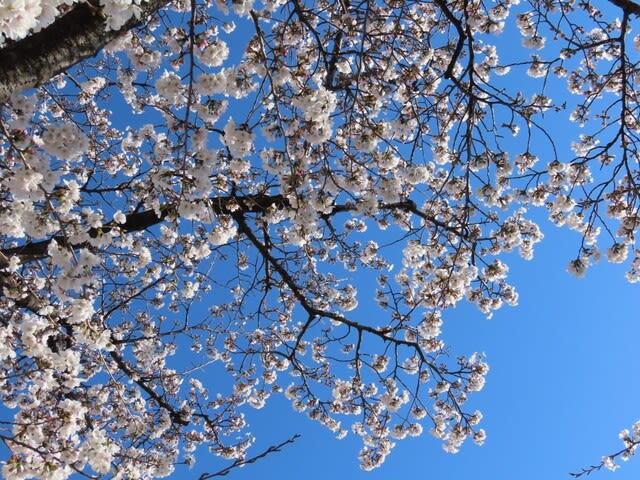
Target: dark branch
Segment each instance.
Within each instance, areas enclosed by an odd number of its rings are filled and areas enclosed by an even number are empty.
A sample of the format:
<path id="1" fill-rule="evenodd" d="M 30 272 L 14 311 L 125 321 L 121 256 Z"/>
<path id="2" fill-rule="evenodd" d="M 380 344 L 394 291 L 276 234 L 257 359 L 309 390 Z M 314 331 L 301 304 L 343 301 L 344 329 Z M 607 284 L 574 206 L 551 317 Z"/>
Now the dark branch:
<path id="1" fill-rule="evenodd" d="M 169 215 L 175 213 L 176 205 L 172 204 L 166 204 L 160 207 L 159 214 L 154 210 L 148 210 L 127 214 L 125 223 L 121 224 L 112 221 L 98 228 L 90 228 L 87 233 L 93 239 L 117 229 L 122 232 L 127 233 L 145 230 L 163 221 Z M 48 239 L 34 242 L 29 242 L 20 246 L 0 250 L 0 268 L 6 268 L 10 257 L 19 256 L 22 264 L 41 259 L 47 256 L 48 247 L 53 240 L 60 245 L 64 245 L 75 249 L 84 247 L 87 243 L 71 244 L 62 236 L 58 235 Z M 255 195 L 251 196 L 241 197 L 243 213 L 262 212 L 274 204 L 284 205 L 288 202 L 280 195 L 271 196 L 267 195 Z M 229 214 L 236 204 L 236 197 L 219 197 L 210 200 L 210 204 L 213 211 L 219 214 Z"/>
<path id="2" fill-rule="evenodd" d="M 278 208 L 290 207 L 289 201 L 281 195 L 256 194 L 239 197 L 226 196 L 209 199 L 210 206 L 215 213 L 232 215 L 237 209 L 241 213 L 258 213 L 265 212 L 274 205 Z M 163 221 L 168 216 L 176 213 L 176 204 L 166 204 L 160 207 L 160 216 L 153 210 L 149 210 L 127 214 L 125 223 L 121 224 L 112 221 L 99 228 L 90 228 L 87 233 L 92 239 L 116 229 L 126 233 L 145 230 Z M 88 243 L 70 244 L 61 234 L 48 239 L 34 242 L 10 248 L 0 249 L 0 269 L 8 267 L 10 257 L 18 256 L 22 264 L 38 260 L 46 257 L 50 243 L 54 240 L 60 245 L 75 249 L 86 247 Z M 419 210 L 411 199 L 399 202 L 379 205 L 380 210 L 401 210 L 413 213 L 433 225 L 451 232 L 462 238 L 466 238 L 465 234 L 457 228 L 447 224 Z M 356 210 L 357 206 L 351 203 L 347 203 L 334 206 L 329 214 L 322 214 L 323 217 Z"/>
<path id="3" fill-rule="evenodd" d="M 633 14 L 640 17 L 640 5 L 636 3 L 629 0 L 608 0 L 613 4 L 621 8 L 625 13 L 629 14 Z"/>
<path id="4" fill-rule="evenodd" d="M 434 2 L 438 5 L 445 16 L 451 23 L 454 27 L 458 35 L 458 37 L 455 48 L 448 66 L 445 72 L 445 78 L 454 79 L 453 72 L 455 65 L 461 54 L 466 36 L 462 23 L 453 13 L 449 8 L 445 0 L 437 0 Z"/>

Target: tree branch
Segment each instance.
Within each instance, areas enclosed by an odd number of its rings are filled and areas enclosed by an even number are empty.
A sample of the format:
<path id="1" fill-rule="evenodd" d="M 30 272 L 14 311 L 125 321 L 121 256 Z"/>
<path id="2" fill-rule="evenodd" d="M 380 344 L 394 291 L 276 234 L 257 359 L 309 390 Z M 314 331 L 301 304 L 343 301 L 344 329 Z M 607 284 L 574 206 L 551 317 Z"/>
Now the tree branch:
<path id="1" fill-rule="evenodd" d="M 445 0 L 435 0 L 435 3 L 438 5 L 445 16 L 451 23 L 454 27 L 458 35 L 458 37 L 454 51 L 452 55 L 448 66 L 445 72 L 445 78 L 454 79 L 453 71 L 456 63 L 461 54 L 466 37 L 461 20 L 457 18 L 449 8 Z"/>
<path id="2" fill-rule="evenodd" d="M 257 194 L 237 197 L 233 196 L 218 197 L 209 199 L 210 208 L 216 213 L 230 215 L 238 210 L 242 213 L 262 213 L 274 205 L 280 208 L 290 208 L 290 202 L 282 195 Z M 125 223 L 121 224 L 112 221 L 98 228 L 90 228 L 87 233 L 92 239 L 116 229 L 125 233 L 145 230 L 165 220 L 170 214 L 174 214 L 177 208 L 176 204 L 166 204 L 161 206 L 159 216 L 154 209 L 127 214 Z M 41 259 L 46 257 L 50 243 L 55 240 L 59 244 L 75 249 L 86 247 L 88 242 L 70 244 L 66 238 L 59 234 L 45 240 L 37 241 L 14 247 L 0 249 L 0 269 L 6 268 L 9 264 L 9 259 L 13 256 L 18 256 L 23 264 Z M 457 228 L 439 220 L 418 209 L 415 202 L 410 199 L 398 202 L 378 205 L 381 210 L 401 210 L 412 213 L 435 226 L 446 230 L 462 238 L 467 238 L 466 234 Z M 339 213 L 349 212 L 357 210 L 357 205 L 352 203 L 333 205 L 331 212 L 320 215 L 324 217 L 332 216 Z"/>
<path id="3" fill-rule="evenodd" d="M 633 14 L 640 17 L 640 5 L 632 1 L 628 0 L 609 0 L 609 2 L 621 8 L 625 13 L 629 14 Z"/>
<path id="4" fill-rule="evenodd" d="M 154 209 L 131 213 L 126 216 L 126 221 L 122 224 L 112 221 L 98 228 L 90 228 L 87 233 L 93 239 L 117 229 L 122 232 L 127 233 L 145 230 L 163 221 L 166 217 L 175 212 L 177 206 L 173 204 L 165 204 L 160 207 L 159 214 Z M 35 261 L 46 257 L 49 245 L 54 240 L 59 244 L 76 249 L 86 246 L 86 242 L 71 244 L 60 234 L 47 239 L 34 242 L 29 242 L 23 245 L 0 250 L 0 269 L 5 268 L 9 265 L 8 260 L 13 256 L 19 256 L 22 263 Z M 241 197 L 243 211 L 247 213 L 256 212 L 262 212 L 274 204 L 285 205 L 289 203 L 280 195 L 271 196 L 259 194 Z M 237 199 L 233 197 L 218 197 L 209 200 L 211 207 L 216 214 L 229 214 L 235 208 L 231 205 L 237 205 Z"/>

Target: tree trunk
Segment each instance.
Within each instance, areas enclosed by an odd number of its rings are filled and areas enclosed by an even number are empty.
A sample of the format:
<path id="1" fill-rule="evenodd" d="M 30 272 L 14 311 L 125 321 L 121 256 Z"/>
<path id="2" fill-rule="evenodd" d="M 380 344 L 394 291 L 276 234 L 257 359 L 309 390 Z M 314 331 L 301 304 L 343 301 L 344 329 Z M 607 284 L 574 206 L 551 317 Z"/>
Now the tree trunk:
<path id="1" fill-rule="evenodd" d="M 141 18 L 132 17 L 120 30 L 105 30 L 105 20 L 99 9 L 87 3 L 79 3 L 73 9 L 46 28 L 19 41 L 8 44 L 0 49 L 0 103 L 6 102 L 12 95 L 40 85 L 84 59 L 94 56 L 108 43 L 124 32 L 143 24 L 148 17 L 167 4 L 169 0 L 150 0 L 143 4 Z"/>

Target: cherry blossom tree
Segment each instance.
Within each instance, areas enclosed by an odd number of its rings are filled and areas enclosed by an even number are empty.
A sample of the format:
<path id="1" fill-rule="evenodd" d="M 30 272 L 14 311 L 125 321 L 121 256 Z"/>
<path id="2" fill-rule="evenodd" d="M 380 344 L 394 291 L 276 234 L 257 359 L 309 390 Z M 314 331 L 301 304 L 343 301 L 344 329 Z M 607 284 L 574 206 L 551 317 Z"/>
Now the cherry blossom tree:
<path id="1" fill-rule="evenodd" d="M 579 232 L 582 239 L 567 269 L 580 277 L 604 250 L 608 261 L 626 264 L 630 283 L 640 280 L 640 252 L 634 238 L 639 223 L 639 36 L 634 31 L 640 5 L 630 0 L 598 2 L 566 0 L 364 0 L 101 1 L 9 0 L 0 5 L 0 353 L 2 403 L 15 412 L 0 437 L 13 455 L 4 462 L 3 477 L 61 479 L 77 474 L 92 478 L 157 478 L 197 461 L 193 452 L 202 447 L 236 465 L 250 462 L 251 433 L 242 412 L 262 408 L 272 395 L 284 394 L 299 411 L 341 436 L 362 437 L 361 468 L 378 468 L 398 440 L 430 430 L 449 452 L 456 452 L 467 438 L 483 444 L 482 413 L 467 407 L 468 396 L 482 389 L 489 368 L 481 354 L 455 351 L 439 335 L 450 308 L 471 301 L 486 315 L 519 297 L 507 280 L 509 251 L 530 259 L 543 235 L 529 210 L 545 207 L 552 222 Z M 621 434 L 625 448 L 576 475 L 615 466 L 616 459 L 632 455 L 640 441 L 640 423 Z M 553 123 L 560 120 L 573 135 L 569 151 Z M 377 316 L 359 314 L 358 301 L 376 302 Z"/>

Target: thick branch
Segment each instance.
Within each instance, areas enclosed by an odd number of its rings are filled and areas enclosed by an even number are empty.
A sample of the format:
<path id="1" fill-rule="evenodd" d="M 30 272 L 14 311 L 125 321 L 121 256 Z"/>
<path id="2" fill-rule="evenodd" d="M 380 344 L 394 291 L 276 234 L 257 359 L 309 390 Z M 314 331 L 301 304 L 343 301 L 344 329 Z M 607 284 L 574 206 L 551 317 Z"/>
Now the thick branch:
<path id="1" fill-rule="evenodd" d="M 640 17 L 640 5 L 632 1 L 628 0 L 609 0 L 610 2 L 619 7 L 627 14 L 633 14 Z"/>
<path id="2" fill-rule="evenodd" d="M 38 260 L 47 256 L 48 247 L 54 239 L 59 245 L 66 245 L 76 249 L 85 246 L 85 243 L 67 245 L 69 242 L 63 237 L 58 235 L 42 241 L 30 242 L 20 246 L 0 250 L 0 268 L 4 268 L 8 266 L 8 259 L 13 256 L 19 256 L 22 263 Z M 105 234 L 116 228 L 125 233 L 143 230 L 147 229 L 163 221 L 166 217 L 169 211 L 167 208 L 162 208 L 159 217 L 154 210 L 133 213 L 127 216 L 126 223 L 119 225 L 114 221 L 100 228 L 91 228 L 87 233 L 92 239 Z"/>
<path id="3" fill-rule="evenodd" d="M 148 17 L 167 4 L 168 0 L 151 0 L 143 3 L 142 12 L 139 18 L 133 17 L 119 30 L 109 30 L 105 28 L 105 18 L 96 7 L 92 7 L 88 2 L 79 3 L 70 11 L 58 19 L 50 26 L 17 42 L 7 45 L 0 50 L 0 103 L 5 102 L 14 94 L 42 85 L 58 74 L 66 70 L 84 59 L 94 56 L 107 44 L 123 33 L 144 23 Z"/>
<path id="4" fill-rule="evenodd" d="M 0 295 L 5 296 L 10 292 L 14 294 L 14 300 L 16 307 L 24 308 L 33 312 L 36 313 L 43 307 L 42 302 L 38 296 L 30 290 L 26 290 L 22 288 L 17 278 L 10 273 L 0 272 Z M 9 259 L 0 252 L 0 266 L 4 268 L 9 265 Z M 15 298 L 15 294 L 19 295 Z"/>
<path id="5" fill-rule="evenodd" d="M 121 224 L 112 221 L 101 227 L 89 229 L 87 233 L 92 239 L 116 229 L 122 232 L 127 233 L 145 230 L 161 222 L 170 214 L 175 213 L 176 205 L 172 204 L 161 205 L 159 216 L 154 209 L 127 214 L 125 223 Z M 13 256 L 19 256 L 22 264 L 41 259 L 47 256 L 48 247 L 54 239 L 60 245 L 65 245 L 75 249 L 84 247 L 87 243 L 71 244 L 63 237 L 59 235 L 42 241 L 30 242 L 20 246 L 0 250 L 0 268 L 7 268 L 9 258 Z M 287 203 L 283 196 L 277 195 L 272 196 L 266 195 L 255 195 L 251 196 L 240 197 L 242 203 L 241 207 L 244 212 L 262 212 L 275 203 L 283 206 Z M 229 214 L 233 208 L 231 205 L 237 205 L 236 197 L 219 197 L 210 200 L 211 207 L 217 214 Z"/>
<path id="6" fill-rule="evenodd" d="M 278 208 L 290 208 L 290 202 L 282 195 L 274 195 L 259 194 L 236 197 L 228 196 L 209 199 L 210 208 L 217 214 L 232 214 L 237 211 L 241 213 L 258 213 L 265 212 L 274 205 Z M 162 222 L 168 215 L 176 213 L 176 204 L 166 204 L 160 207 L 160 216 L 154 209 L 127 214 L 125 223 L 121 224 L 112 221 L 99 228 L 90 228 L 87 233 L 92 239 L 116 229 L 125 233 L 145 230 Z M 47 239 L 9 248 L 0 249 L 0 269 L 6 268 L 9 264 L 9 259 L 13 256 L 18 256 L 23 264 L 47 257 L 48 248 L 52 241 L 74 249 L 82 248 L 87 246 L 86 242 L 70 244 L 68 240 L 60 235 Z M 386 211 L 399 210 L 410 212 L 435 226 L 451 232 L 461 238 L 466 238 L 465 233 L 457 228 L 449 225 L 419 210 L 411 199 L 398 202 L 386 204 L 380 204 L 379 208 Z M 333 206 L 331 212 L 320 215 L 327 218 L 339 213 L 355 211 L 357 204 L 347 203 Z"/>

